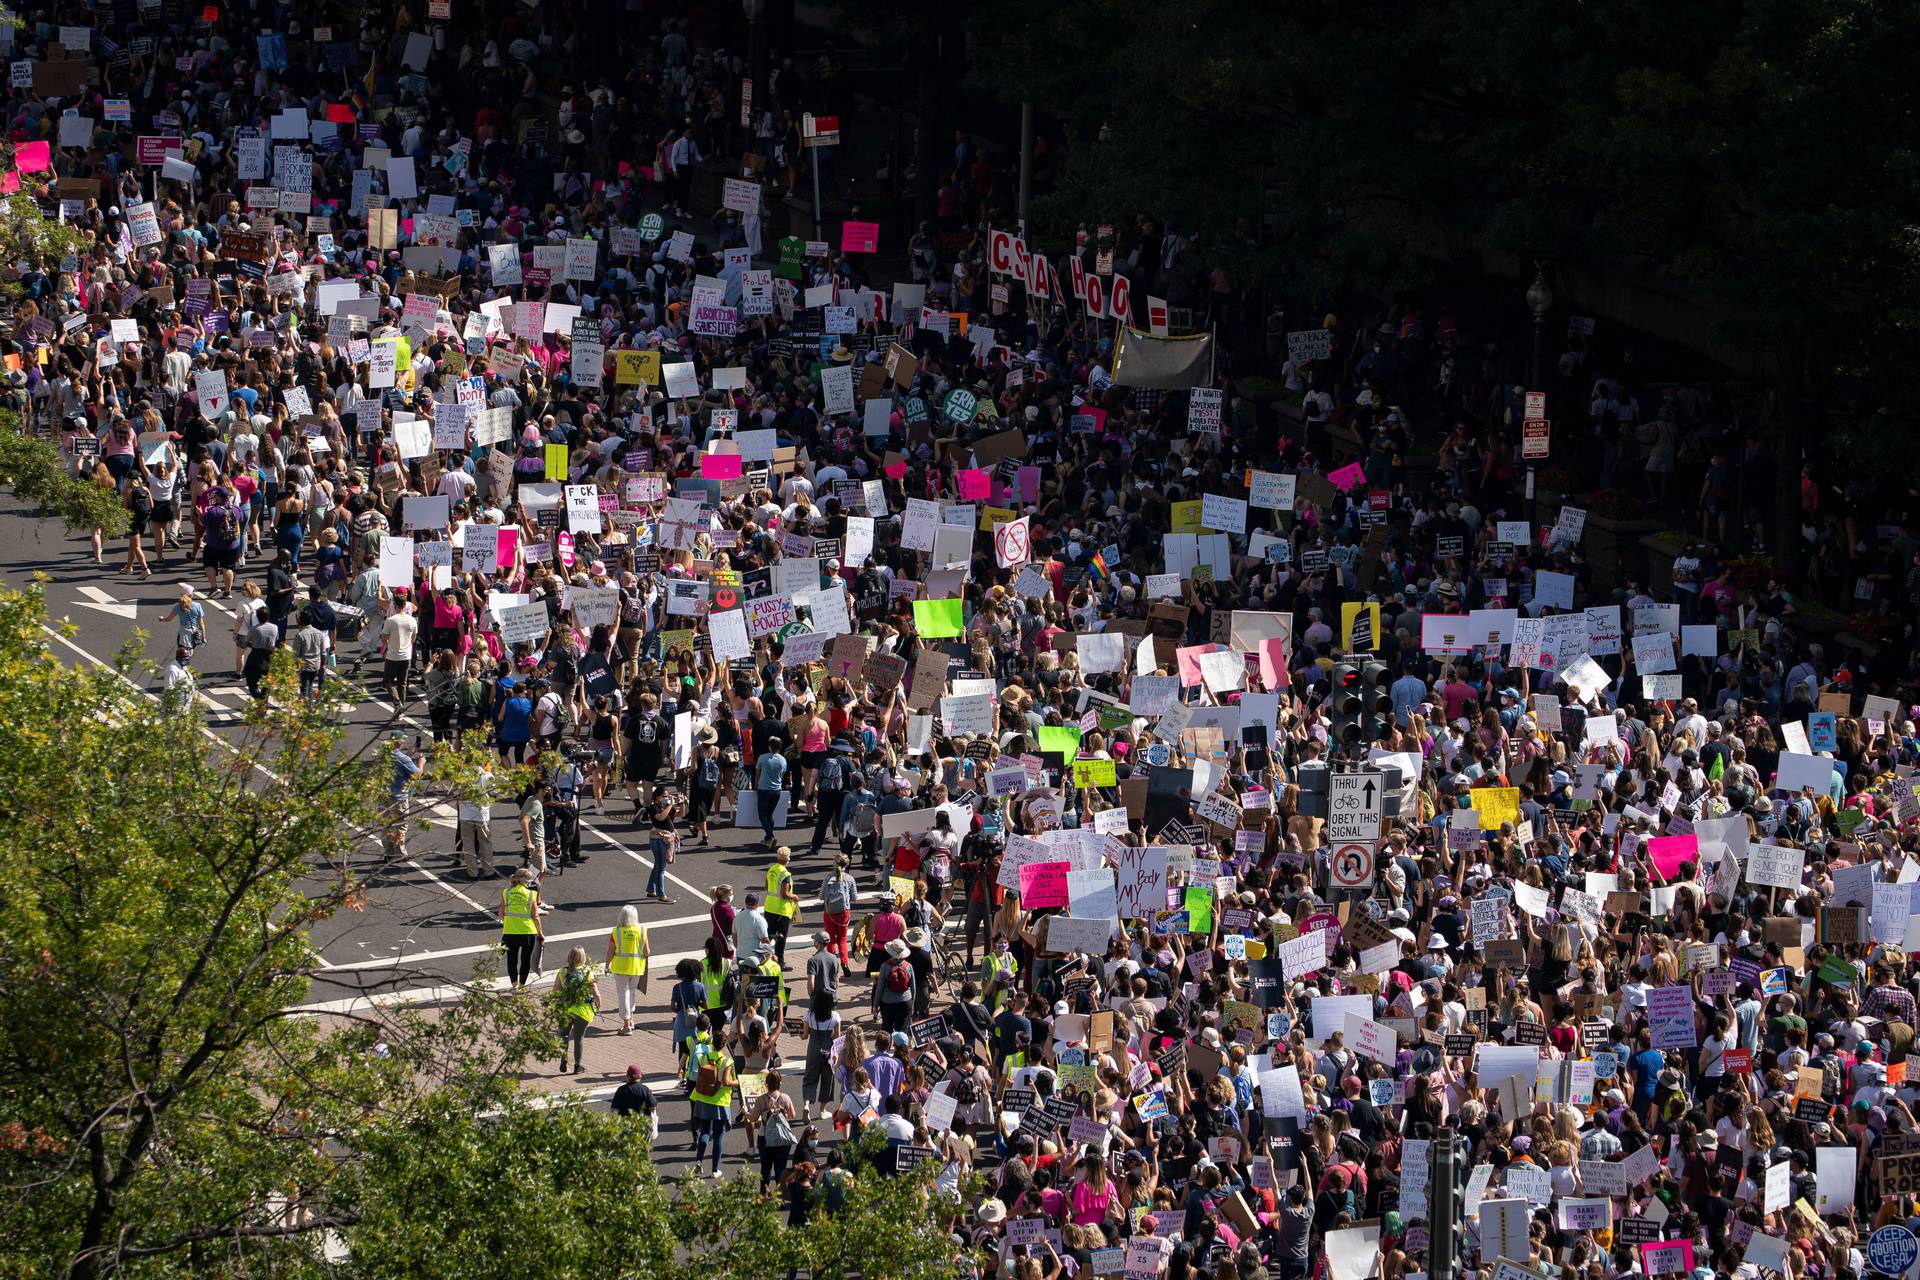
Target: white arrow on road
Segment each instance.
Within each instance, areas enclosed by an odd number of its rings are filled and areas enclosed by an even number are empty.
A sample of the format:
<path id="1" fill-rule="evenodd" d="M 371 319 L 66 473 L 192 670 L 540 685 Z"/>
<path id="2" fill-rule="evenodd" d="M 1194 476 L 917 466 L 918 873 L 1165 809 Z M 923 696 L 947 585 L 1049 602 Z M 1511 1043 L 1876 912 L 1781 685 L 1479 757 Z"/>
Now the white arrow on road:
<path id="1" fill-rule="evenodd" d="M 89 585 L 82 585 L 77 588 L 78 593 L 85 598 L 78 602 L 85 607 L 97 610 L 130 620 L 137 617 L 137 604 L 117 602 L 108 592 Z"/>

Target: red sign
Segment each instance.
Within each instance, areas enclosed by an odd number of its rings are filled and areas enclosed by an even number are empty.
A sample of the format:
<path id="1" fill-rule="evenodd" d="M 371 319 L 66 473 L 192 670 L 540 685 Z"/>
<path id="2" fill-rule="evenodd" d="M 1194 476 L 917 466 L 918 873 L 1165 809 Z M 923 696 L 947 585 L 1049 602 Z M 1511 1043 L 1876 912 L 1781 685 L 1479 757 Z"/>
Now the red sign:
<path id="1" fill-rule="evenodd" d="M 1725 1049 L 1723 1053 L 1723 1064 L 1727 1072 L 1745 1075 L 1751 1073 L 1751 1065 L 1752 1051 L 1747 1049 Z"/>
<path id="2" fill-rule="evenodd" d="M 994 274 L 1010 276 L 1023 282 L 1028 279 L 1026 246 L 1022 240 L 1010 232 L 990 231 L 988 249 L 989 270 Z"/>
<path id="3" fill-rule="evenodd" d="M 1546 392 L 1530 391 L 1525 393 L 1523 418 L 1527 420 L 1537 420 L 1546 418 Z"/>
<path id="4" fill-rule="evenodd" d="M 877 251 L 879 225 L 873 222 L 847 221 L 843 223 L 842 252 L 864 252 L 869 253 Z"/>
<path id="5" fill-rule="evenodd" d="M 839 140 L 839 121 L 837 116 L 816 115 L 804 113 L 802 123 L 803 145 L 810 147 L 824 146 L 837 144 Z"/>
<path id="6" fill-rule="evenodd" d="M 752 123 L 752 112 L 753 82 L 751 78 L 743 78 L 741 85 L 740 123 L 741 127 L 750 127 Z"/>
<path id="7" fill-rule="evenodd" d="M 1527 459 L 1546 459 L 1550 454 L 1550 422 L 1544 419 L 1523 421 L 1522 458 Z"/>
<path id="8" fill-rule="evenodd" d="M 136 142 L 136 156 L 138 164 L 147 165 L 161 165 L 166 158 L 168 151 L 184 151 L 184 140 L 178 137 L 168 136 L 139 136 Z"/>

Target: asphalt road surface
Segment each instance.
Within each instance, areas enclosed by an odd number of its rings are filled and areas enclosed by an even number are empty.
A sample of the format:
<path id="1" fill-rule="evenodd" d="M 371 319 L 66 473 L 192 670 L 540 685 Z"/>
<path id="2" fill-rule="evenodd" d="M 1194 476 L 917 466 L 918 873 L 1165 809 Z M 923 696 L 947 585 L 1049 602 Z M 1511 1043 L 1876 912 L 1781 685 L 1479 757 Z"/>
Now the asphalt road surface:
<path id="1" fill-rule="evenodd" d="M 528 1081 L 541 1089 L 607 1098 L 634 1063 L 663 1102 L 659 1163 L 673 1173 L 690 1156 L 686 1104 L 675 1090 L 667 997 L 673 965 L 681 956 L 697 956 L 708 932 L 709 889 L 732 883 L 737 907 L 746 891 L 762 889 L 769 856 L 758 830 L 714 826 L 711 846 L 684 844 L 669 872 L 669 904 L 642 901 L 652 857 L 627 799 L 610 795 L 604 817 L 585 806 L 581 847 L 589 862 L 548 879 L 544 967 L 549 978 L 576 942 L 598 967 L 620 908 L 631 903 L 650 932 L 652 981 L 632 1037 L 617 1035 L 618 1013 L 604 1013 L 588 1035 L 585 1074 L 532 1074 Z M 444 805 L 431 830 L 410 832 L 407 861 L 371 884 L 367 909 L 325 921 L 312 938 L 322 966 L 301 1009 L 319 1016 L 393 1002 L 449 1000 L 470 984 L 501 936 L 496 911 L 505 880 L 468 882 L 455 849 L 451 807 Z M 10 493 L 0 492 L 0 582 L 19 589 L 44 574 L 49 617 L 74 623 L 74 637 L 53 636 L 55 653 L 75 665 L 104 664 L 144 630 L 140 648 L 156 668 L 171 657 L 175 625 L 160 621 L 185 581 L 203 589 L 204 575 L 176 552 L 146 580 L 120 571 L 125 543 L 108 546 L 105 565 L 94 565 L 86 537 L 67 537 L 59 522 L 34 518 Z M 232 614 L 229 603 L 205 597 L 208 641 L 194 659 L 210 738 L 231 732 L 249 695 L 233 673 Z M 386 751 L 383 740 L 427 734 L 426 714 L 420 701 L 397 707 L 379 696 L 377 659 L 367 664 L 372 686 L 351 671 L 358 644 L 342 644 L 339 672 L 353 688 L 346 746 Z M 831 839 L 819 857 L 806 856 L 811 824 L 785 832 L 803 905 L 787 951 L 788 972 L 802 976 L 820 918 L 818 888 L 836 848 Z M 497 864 L 508 873 L 520 864 L 518 809 L 506 802 L 494 806 L 493 829 Z M 788 1093 L 798 1102 L 800 1045 L 789 1045 Z M 865 1013 L 865 990 L 842 992 L 842 1014 Z M 729 1170 L 745 1150 L 738 1130 L 729 1136 Z M 264 582 L 265 562 L 255 555 L 242 574 Z M 875 900 L 871 875 L 863 877 L 862 909 Z"/>

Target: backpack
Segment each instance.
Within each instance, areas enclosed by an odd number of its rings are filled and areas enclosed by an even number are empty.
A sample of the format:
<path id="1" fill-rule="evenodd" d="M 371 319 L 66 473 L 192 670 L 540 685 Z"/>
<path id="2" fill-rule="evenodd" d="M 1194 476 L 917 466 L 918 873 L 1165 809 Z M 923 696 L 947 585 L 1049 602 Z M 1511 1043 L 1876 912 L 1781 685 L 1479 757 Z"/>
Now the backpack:
<path id="1" fill-rule="evenodd" d="M 727 974 L 721 986 L 721 997 L 722 1007 L 731 1008 L 737 1003 L 740 992 L 740 981 L 737 969 L 730 969 Z"/>
<path id="2" fill-rule="evenodd" d="M 978 1100 L 978 1087 L 972 1071 L 969 1070 L 958 1076 L 953 1083 L 953 1095 L 957 1103 L 963 1107 L 972 1107 Z"/>
<path id="3" fill-rule="evenodd" d="M 718 1091 L 719 1085 L 719 1076 L 716 1060 L 717 1054 L 709 1048 L 700 1056 L 694 1080 L 694 1090 L 699 1093 L 711 1095 Z"/>
<path id="4" fill-rule="evenodd" d="M 906 993 L 911 987 L 911 976 L 908 963 L 896 960 L 889 968 L 885 988 L 892 993 Z"/>
<path id="5" fill-rule="evenodd" d="M 205 530 L 208 538 L 224 547 L 237 542 L 238 522 L 232 507 L 223 505 L 208 508 L 205 518 Z"/>
<path id="6" fill-rule="evenodd" d="M 845 784 L 844 757 L 831 754 L 822 763 L 819 770 L 818 785 L 821 790 L 833 792 L 843 791 Z"/>
<path id="7" fill-rule="evenodd" d="M 720 779 L 720 765 L 718 760 L 710 754 L 701 763 L 698 775 L 699 784 L 705 787 L 717 787 Z"/>

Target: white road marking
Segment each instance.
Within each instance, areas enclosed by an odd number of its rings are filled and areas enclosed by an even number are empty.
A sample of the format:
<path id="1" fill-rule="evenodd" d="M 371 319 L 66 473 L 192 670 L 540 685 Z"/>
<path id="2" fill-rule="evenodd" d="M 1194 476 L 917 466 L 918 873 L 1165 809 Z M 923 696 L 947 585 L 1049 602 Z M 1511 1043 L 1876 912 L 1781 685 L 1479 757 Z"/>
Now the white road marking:
<path id="1" fill-rule="evenodd" d="M 117 602 L 111 594 L 99 588 L 89 585 L 80 585 L 75 589 L 84 599 L 78 602 L 84 607 L 96 610 L 125 619 L 131 620 L 137 617 L 138 609 L 137 604 Z"/>
<path id="2" fill-rule="evenodd" d="M 300 1015 L 363 1013 L 382 1008 L 412 1004 L 435 1004 L 457 1000 L 474 991 L 500 992 L 507 989 L 508 981 L 503 974 L 475 982 L 452 983 L 366 994 L 293 1006 L 287 1012 Z M 704 949 L 651 956 L 649 963 L 649 977 L 665 976 L 654 971 L 663 968 L 669 970 L 682 959 L 704 957 Z M 560 966 L 555 963 L 530 978 L 527 990 L 540 990 L 551 986 Z M 551 935 L 546 941 L 554 942 L 569 941 L 583 935 Z M 587 930 L 588 935 L 604 936 L 606 929 Z"/>

